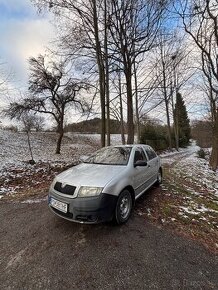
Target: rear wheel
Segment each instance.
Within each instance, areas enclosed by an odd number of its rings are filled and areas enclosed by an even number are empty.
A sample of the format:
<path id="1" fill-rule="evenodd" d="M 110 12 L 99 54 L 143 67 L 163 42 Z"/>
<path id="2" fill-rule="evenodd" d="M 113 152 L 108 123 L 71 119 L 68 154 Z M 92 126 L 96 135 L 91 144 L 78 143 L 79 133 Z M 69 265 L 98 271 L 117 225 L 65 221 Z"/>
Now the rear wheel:
<path id="1" fill-rule="evenodd" d="M 123 190 L 120 194 L 117 201 L 115 212 L 115 222 L 118 224 L 122 224 L 126 222 L 129 218 L 132 210 L 132 206 L 133 204 L 131 195 L 129 191 L 127 190 Z"/>
<path id="2" fill-rule="evenodd" d="M 162 170 L 160 167 L 159 169 L 157 177 L 157 181 L 156 184 L 159 185 L 162 183 Z"/>

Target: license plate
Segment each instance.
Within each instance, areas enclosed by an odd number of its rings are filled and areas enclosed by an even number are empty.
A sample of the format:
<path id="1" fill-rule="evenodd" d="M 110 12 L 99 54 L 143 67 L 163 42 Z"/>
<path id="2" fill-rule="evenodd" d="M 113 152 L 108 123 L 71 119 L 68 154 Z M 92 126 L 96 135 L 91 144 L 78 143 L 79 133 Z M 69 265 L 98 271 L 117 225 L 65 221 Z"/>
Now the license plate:
<path id="1" fill-rule="evenodd" d="M 67 204 L 59 201 L 53 198 L 51 198 L 50 201 L 50 205 L 55 208 L 65 213 L 67 213 Z"/>

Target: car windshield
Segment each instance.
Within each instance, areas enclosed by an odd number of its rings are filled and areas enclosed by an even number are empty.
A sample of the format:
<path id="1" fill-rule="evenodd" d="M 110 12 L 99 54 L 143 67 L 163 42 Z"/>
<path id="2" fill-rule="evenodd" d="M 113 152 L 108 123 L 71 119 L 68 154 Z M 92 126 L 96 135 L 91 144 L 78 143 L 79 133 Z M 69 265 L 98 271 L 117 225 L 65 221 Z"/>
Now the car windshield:
<path id="1" fill-rule="evenodd" d="M 87 159 L 86 158 L 85 163 L 99 164 L 110 165 L 127 165 L 128 163 L 129 158 L 132 147 L 106 147 L 97 151 L 91 156 Z"/>

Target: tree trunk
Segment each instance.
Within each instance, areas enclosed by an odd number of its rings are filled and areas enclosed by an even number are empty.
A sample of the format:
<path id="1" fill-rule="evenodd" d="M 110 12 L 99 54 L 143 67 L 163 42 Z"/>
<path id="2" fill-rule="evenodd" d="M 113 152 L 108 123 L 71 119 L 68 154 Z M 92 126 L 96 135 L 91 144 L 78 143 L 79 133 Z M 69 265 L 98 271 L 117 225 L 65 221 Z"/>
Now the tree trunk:
<path id="1" fill-rule="evenodd" d="M 173 118 L 174 116 L 174 128 L 175 144 L 176 150 L 179 151 L 179 131 L 178 116 L 178 109 L 174 109 Z"/>
<path id="2" fill-rule="evenodd" d="M 121 134 L 122 144 L 124 145 L 126 143 L 125 140 L 125 132 L 124 127 L 123 112 L 122 96 L 121 78 L 120 73 L 119 71 L 119 77 L 118 75 L 119 81 L 119 91 L 120 107 L 120 118 L 121 130 Z"/>
<path id="3" fill-rule="evenodd" d="M 167 122 L 168 139 L 169 145 L 169 149 L 172 149 L 172 144 L 171 131 L 170 116 L 169 111 L 168 100 L 167 102 L 165 101 L 166 110 Z"/>
<path id="4" fill-rule="evenodd" d="M 173 115 L 174 131 L 175 141 L 175 145 L 177 152 L 179 149 L 179 133 L 178 129 L 179 131 L 178 124 L 178 108 L 176 111 L 176 103 L 175 106 L 174 105 L 174 97 L 172 92 L 172 107 Z M 176 101 L 177 103 L 177 86 L 176 79 L 175 66 L 174 68 L 174 87 L 176 88 L 175 93 L 176 91 Z"/>
<path id="5" fill-rule="evenodd" d="M 216 171 L 216 170 L 218 167 L 218 108 L 217 108 L 215 116 L 216 116 L 214 121 L 213 130 L 212 148 L 212 152 L 210 158 L 210 165 L 212 169 L 212 170 Z"/>
<path id="6" fill-rule="evenodd" d="M 135 89 L 135 106 L 136 122 L 136 129 L 137 139 L 137 143 L 140 143 L 140 123 L 139 116 L 138 99 L 138 86 L 137 81 L 136 66 L 134 61 L 134 73 Z"/>
<path id="7" fill-rule="evenodd" d="M 93 12 L 94 32 L 95 36 L 96 52 L 96 56 L 98 68 L 99 77 L 100 93 L 101 114 L 101 146 L 105 148 L 105 133 L 106 129 L 105 122 L 105 71 L 103 58 L 102 54 L 101 45 L 99 38 L 98 19 L 97 11 L 96 6 L 96 0 L 93 0 Z"/>
<path id="8" fill-rule="evenodd" d="M 128 136 L 127 141 L 128 144 L 133 144 L 134 142 L 134 131 L 133 112 L 133 104 L 132 85 L 132 75 L 131 66 L 130 62 L 128 63 L 126 63 L 124 71 L 126 79 L 127 98 L 127 132 Z"/>
<path id="9" fill-rule="evenodd" d="M 61 150 L 61 145 L 64 133 L 64 114 L 65 113 L 63 113 L 60 118 L 60 121 L 58 125 L 58 129 L 57 131 L 59 134 L 57 142 L 56 151 L 55 153 L 58 154 L 60 154 Z M 62 111 L 64 112 L 64 110 Z"/>
<path id="10" fill-rule="evenodd" d="M 27 138 L 29 150 L 31 158 L 31 162 L 34 162 L 35 164 L 33 157 L 33 155 L 30 141 L 29 131 L 26 131 L 27 135 Z"/>
<path id="11" fill-rule="evenodd" d="M 63 131 L 59 133 L 58 142 L 57 140 L 56 154 L 60 154 L 62 140 L 64 133 Z"/>
<path id="12" fill-rule="evenodd" d="M 107 142 L 107 146 L 110 146 L 110 101 L 109 82 L 109 71 L 108 52 L 108 34 L 107 36 L 108 31 L 107 24 L 108 26 L 107 11 L 107 0 L 104 0 L 104 9 L 105 9 L 104 13 L 104 18 L 105 34 L 104 43 L 105 61 L 105 87 L 106 105 L 106 116 L 107 114 L 106 122 L 106 126 Z"/>
<path id="13" fill-rule="evenodd" d="M 165 106 L 166 110 L 167 124 L 168 140 L 169 144 L 168 144 L 170 149 L 172 149 L 172 145 L 171 130 L 170 120 L 169 107 L 169 100 L 167 94 L 167 87 L 166 72 L 166 68 L 164 60 L 163 52 L 163 48 L 161 46 L 162 67 L 163 73 L 163 89 Z M 172 89 L 171 87 L 171 91 L 172 93 Z"/>

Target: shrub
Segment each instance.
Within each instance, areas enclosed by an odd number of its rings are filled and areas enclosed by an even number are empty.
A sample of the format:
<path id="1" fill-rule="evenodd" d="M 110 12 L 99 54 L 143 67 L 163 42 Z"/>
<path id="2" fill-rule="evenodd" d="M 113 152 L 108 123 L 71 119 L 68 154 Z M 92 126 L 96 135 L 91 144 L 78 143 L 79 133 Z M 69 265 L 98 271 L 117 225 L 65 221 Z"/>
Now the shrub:
<path id="1" fill-rule="evenodd" d="M 18 127 L 16 126 L 11 125 L 7 126 L 5 126 L 4 125 L 3 130 L 14 132 L 16 132 L 14 133 L 18 132 Z"/>
<path id="2" fill-rule="evenodd" d="M 168 145 L 166 129 L 165 127 L 160 125 L 147 124 L 143 127 L 140 140 L 141 143 L 149 145 L 158 151 L 164 150 L 168 148 Z"/>
<path id="3" fill-rule="evenodd" d="M 200 148 L 197 152 L 198 158 L 206 159 L 206 153 L 203 148 Z"/>

